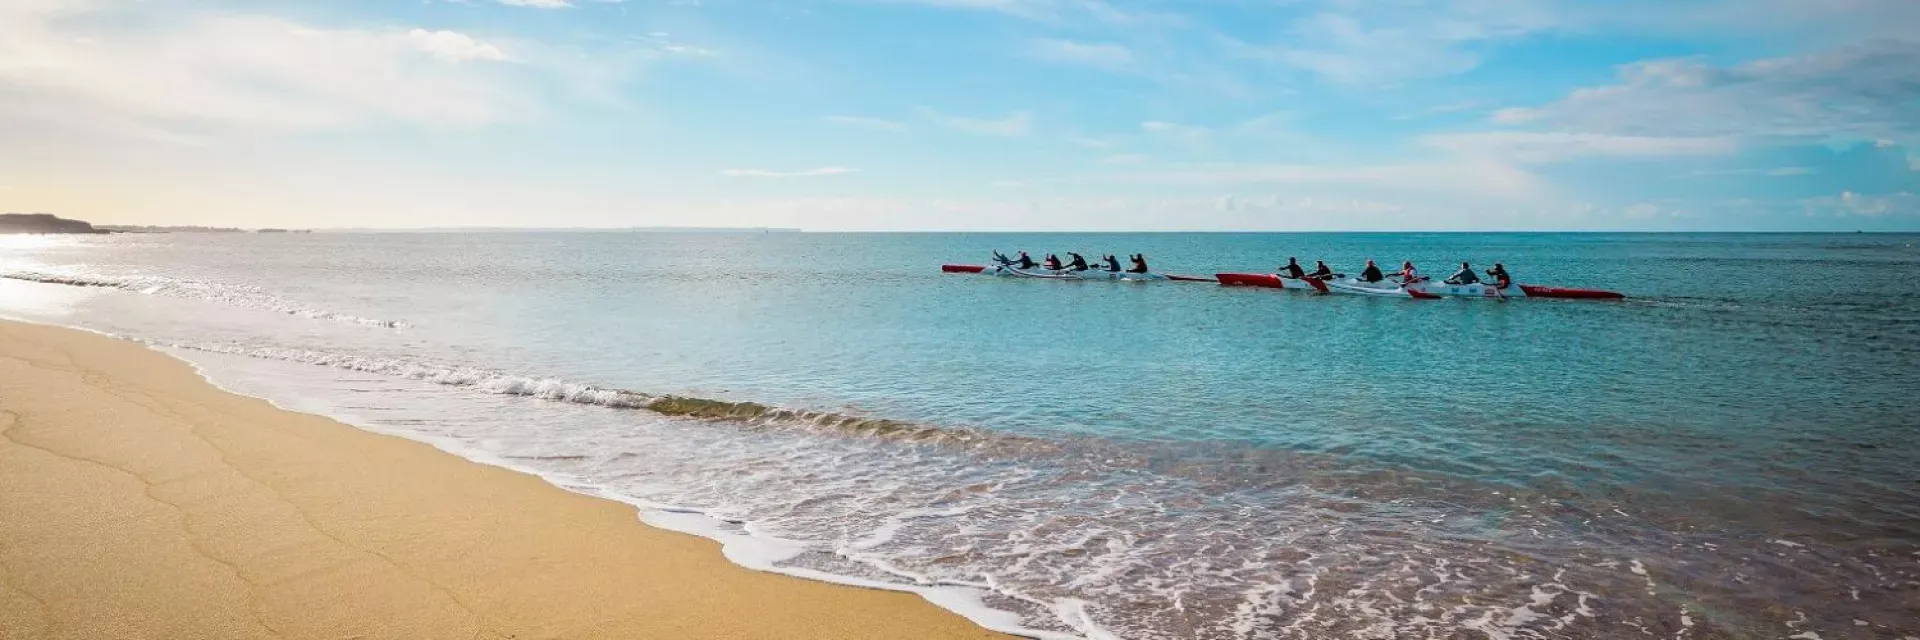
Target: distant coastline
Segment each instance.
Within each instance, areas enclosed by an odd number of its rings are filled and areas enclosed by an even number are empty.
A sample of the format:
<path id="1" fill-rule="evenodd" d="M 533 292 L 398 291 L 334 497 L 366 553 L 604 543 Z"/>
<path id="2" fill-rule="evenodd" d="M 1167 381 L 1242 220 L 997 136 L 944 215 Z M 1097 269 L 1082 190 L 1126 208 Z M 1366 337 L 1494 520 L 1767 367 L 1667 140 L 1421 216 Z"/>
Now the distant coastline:
<path id="1" fill-rule="evenodd" d="M 97 225 L 81 220 L 64 218 L 48 213 L 0 213 L 0 234 L 95 234 L 138 233 L 311 233 L 311 230 L 270 228 L 252 229 L 221 227 L 186 226 L 108 225 Z"/>

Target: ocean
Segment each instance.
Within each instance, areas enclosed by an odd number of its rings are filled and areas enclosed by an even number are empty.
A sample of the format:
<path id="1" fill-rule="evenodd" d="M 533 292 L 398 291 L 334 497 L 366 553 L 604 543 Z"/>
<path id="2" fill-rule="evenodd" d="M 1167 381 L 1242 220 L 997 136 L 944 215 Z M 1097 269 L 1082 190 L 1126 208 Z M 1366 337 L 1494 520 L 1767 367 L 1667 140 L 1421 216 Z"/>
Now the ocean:
<path id="1" fill-rule="evenodd" d="M 146 234 L 0 237 L 0 316 L 93 329 L 149 343 L 194 363 L 221 386 L 636 505 L 644 522 L 719 539 L 734 562 L 768 571 L 918 593 L 992 628 L 1047 638 L 1920 638 L 1920 236 L 1884 234 L 924 234 L 505 232 L 499 233 Z M 1619 290 L 1627 300 L 1397 300 L 1171 282 L 1076 282 L 941 273 L 941 263 L 985 263 L 991 251 L 1145 253 L 1158 271 L 1197 274 L 1272 270 L 1292 255 L 1352 272 L 1367 258 L 1444 275 L 1462 260 L 1505 263 L 1518 282 Z"/>

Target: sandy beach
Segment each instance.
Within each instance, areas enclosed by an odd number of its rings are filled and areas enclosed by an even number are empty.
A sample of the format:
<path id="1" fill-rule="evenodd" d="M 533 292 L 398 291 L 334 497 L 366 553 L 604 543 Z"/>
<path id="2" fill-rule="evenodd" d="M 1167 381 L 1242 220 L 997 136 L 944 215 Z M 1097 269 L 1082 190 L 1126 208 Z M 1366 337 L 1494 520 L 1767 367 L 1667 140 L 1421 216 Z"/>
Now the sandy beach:
<path id="1" fill-rule="evenodd" d="M 384 436 L 218 390 L 185 363 L 133 343 L 73 330 L 0 321 L 0 638 L 982 638 L 997 636 L 914 595 L 846 587 L 745 570 L 725 561 L 716 542 L 643 526 L 631 506 L 563 491 L 531 476 L 470 462 L 420 443 Z"/>

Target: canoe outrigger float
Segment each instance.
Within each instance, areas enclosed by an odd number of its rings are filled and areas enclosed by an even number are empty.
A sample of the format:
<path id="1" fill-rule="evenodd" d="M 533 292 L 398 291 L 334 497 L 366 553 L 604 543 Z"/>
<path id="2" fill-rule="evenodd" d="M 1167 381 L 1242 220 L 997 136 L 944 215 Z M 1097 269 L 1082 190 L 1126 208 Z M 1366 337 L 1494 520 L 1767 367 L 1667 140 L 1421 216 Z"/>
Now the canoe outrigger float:
<path id="1" fill-rule="evenodd" d="M 948 264 L 942 266 L 942 271 L 948 273 L 980 273 L 994 276 L 1065 280 L 1172 281 L 1199 282 L 1216 282 L 1214 278 L 1157 273 L 1153 272 L 1142 273 L 1122 271 L 1117 272 L 1100 269 L 1075 270 L 1019 269 L 1009 265 L 1001 265 L 990 267 L 978 265 Z"/>
<path id="2" fill-rule="evenodd" d="M 1503 289 L 1487 283 L 1456 285 L 1430 281 L 1423 281 L 1408 285 L 1390 279 L 1376 282 L 1367 282 L 1348 277 L 1337 277 L 1329 280 L 1293 279 L 1272 274 L 1220 273 L 1215 276 L 1222 285 L 1287 289 L 1357 295 L 1419 299 L 1436 299 L 1451 297 L 1496 299 L 1515 298 L 1590 299 L 1623 299 L 1625 295 L 1610 291 L 1521 284 L 1510 284 Z"/>

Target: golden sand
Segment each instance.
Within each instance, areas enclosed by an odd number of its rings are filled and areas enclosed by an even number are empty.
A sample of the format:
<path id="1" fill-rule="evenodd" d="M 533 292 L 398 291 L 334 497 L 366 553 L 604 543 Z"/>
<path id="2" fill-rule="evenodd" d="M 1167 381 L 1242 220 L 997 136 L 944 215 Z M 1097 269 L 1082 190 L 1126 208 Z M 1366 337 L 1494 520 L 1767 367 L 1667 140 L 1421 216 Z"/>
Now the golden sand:
<path id="1" fill-rule="evenodd" d="M 218 390 L 178 360 L 129 342 L 67 329 L 0 322 L 0 638 L 462 638 L 998 638 L 914 595 L 833 585 L 744 570 L 725 561 L 713 541 L 646 527 L 628 505 L 566 492 L 528 475 L 466 461 L 423 444 L 380 435 Z"/>

